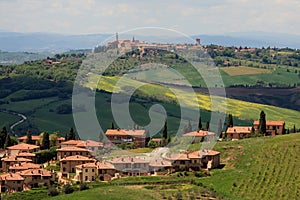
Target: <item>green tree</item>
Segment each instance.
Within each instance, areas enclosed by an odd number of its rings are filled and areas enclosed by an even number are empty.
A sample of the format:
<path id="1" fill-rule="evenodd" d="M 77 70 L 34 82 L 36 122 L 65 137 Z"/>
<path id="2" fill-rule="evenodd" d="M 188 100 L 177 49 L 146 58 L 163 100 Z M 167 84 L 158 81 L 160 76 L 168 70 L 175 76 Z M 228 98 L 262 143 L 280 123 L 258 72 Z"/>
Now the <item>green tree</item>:
<path id="1" fill-rule="evenodd" d="M 33 144 L 32 136 L 30 131 L 28 129 L 26 136 L 27 136 L 26 141 L 27 144 Z"/>
<path id="2" fill-rule="evenodd" d="M 49 133 L 45 132 L 43 132 L 42 135 L 41 145 L 41 149 L 49 149 L 50 147 L 50 142 Z"/>
<path id="3" fill-rule="evenodd" d="M 229 114 L 227 120 L 227 129 L 229 127 L 233 127 L 233 118 L 232 114 Z"/>
<path id="4" fill-rule="evenodd" d="M 199 117 L 198 126 L 198 130 L 202 130 L 202 122 L 201 117 Z"/>
<path id="5" fill-rule="evenodd" d="M 261 111 L 260 115 L 259 124 L 259 132 L 263 134 L 266 134 L 266 116 L 264 112 L 265 111 Z"/>
<path id="6" fill-rule="evenodd" d="M 111 125 L 111 129 L 115 129 L 114 122 L 112 122 Z"/>
<path id="7" fill-rule="evenodd" d="M 50 147 L 52 147 L 56 146 L 57 138 L 59 137 L 58 132 L 56 132 L 52 133 L 50 136 L 49 134 L 50 143 Z"/>
<path id="8" fill-rule="evenodd" d="M 192 126 L 190 121 L 188 121 L 188 125 L 187 123 L 183 128 L 183 133 L 187 133 L 192 132 Z"/>
<path id="9" fill-rule="evenodd" d="M 9 134 L 7 134 L 5 141 L 4 148 L 6 148 L 12 146 L 13 144 Z"/>
<path id="10" fill-rule="evenodd" d="M 210 123 L 208 120 L 206 123 L 206 130 L 209 131 L 209 127 Z"/>
<path id="11" fill-rule="evenodd" d="M 165 120 L 165 121 L 162 133 L 162 145 L 165 146 L 167 144 L 168 136 L 167 124 L 167 120 Z"/>
<path id="12" fill-rule="evenodd" d="M 294 133 L 298 132 L 296 131 L 296 127 L 294 123 L 293 129 L 293 133 Z"/>
<path id="13" fill-rule="evenodd" d="M 218 124 L 217 134 L 221 137 L 222 133 L 222 121 L 220 118 Z"/>
<path id="14" fill-rule="evenodd" d="M 75 133 L 73 128 L 71 126 L 68 136 L 68 140 L 75 140 Z"/>
<path id="15" fill-rule="evenodd" d="M 7 135 L 7 130 L 5 126 L 3 126 L 1 131 L 0 134 L 0 148 L 3 148 L 4 146 Z"/>

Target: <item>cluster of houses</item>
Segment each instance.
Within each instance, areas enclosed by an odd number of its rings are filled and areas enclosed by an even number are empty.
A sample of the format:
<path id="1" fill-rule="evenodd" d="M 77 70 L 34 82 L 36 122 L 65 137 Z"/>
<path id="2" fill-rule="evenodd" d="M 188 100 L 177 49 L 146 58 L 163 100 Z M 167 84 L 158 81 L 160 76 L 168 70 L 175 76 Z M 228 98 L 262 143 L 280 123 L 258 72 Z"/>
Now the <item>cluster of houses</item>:
<path id="1" fill-rule="evenodd" d="M 181 171 L 198 171 L 202 169 L 208 169 L 217 168 L 220 164 L 220 153 L 216 151 L 203 149 L 198 151 L 177 153 L 170 153 L 157 157 L 153 158 L 146 156 L 129 156 L 107 157 L 102 156 L 99 160 L 95 159 L 99 152 L 111 147 L 112 143 L 116 145 L 121 143 L 134 144 L 135 147 L 142 148 L 146 146 L 146 130 L 107 129 L 106 136 L 109 142 L 105 143 L 91 140 L 71 140 L 67 141 L 62 137 L 57 137 L 56 163 L 58 160 L 60 166 L 59 171 L 47 170 L 41 165 L 37 163 L 35 152 L 41 151 L 39 144 L 40 136 L 32 136 L 32 140 L 36 144 L 26 144 L 27 136 L 18 138 L 19 144 L 8 147 L 0 152 L 1 159 L 0 192 L 13 192 L 36 187 L 40 184 L 50 186 L 53 181 L 63 182 L 63 183 L 72 181 L 84 182 L 93 181 L 97 179 L 105 181 L 124 176 L 155 175 L 161 175 Z M 241 126 L 237 126 L 229 127 L 226 132 L 227 136 L 233 139 L 239 139 L 251 136 L 254 132 L 258 131 L 259 125 L 259 121 L 254 121 L 253 127 Z M 192 143 L 198 143 L 202 141 L 205 136 L 206 140 L 214 139 L 215 134 L 211 132 L 202 130 L 198 130 L 183 134 L 183 137 L 188 137 L 192 138 Z M 284 121 L 266 121 L 266 125 L 267 133 L 271 135 L 283 134 L 285 125 Z M 158 138 L 152 140 L 158 143 L 162 141 Z"/>

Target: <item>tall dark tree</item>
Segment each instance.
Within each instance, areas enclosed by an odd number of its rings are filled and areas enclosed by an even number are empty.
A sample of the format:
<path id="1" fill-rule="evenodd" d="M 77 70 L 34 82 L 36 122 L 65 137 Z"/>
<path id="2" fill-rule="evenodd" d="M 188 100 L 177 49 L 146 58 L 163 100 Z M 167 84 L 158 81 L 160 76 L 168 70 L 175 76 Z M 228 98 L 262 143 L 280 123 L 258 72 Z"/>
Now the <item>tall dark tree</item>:
<path id="1" fill-rule="evenodd" d="M 111 127 L 111 129 L 115 129 L 114 122 L 112 122 Z"/>
<path id="2" fill-rule="evenodd" d="M 5 126 L 3 126 L 1 131 L 0 134 L 0 148 L 3 148 L 4 146 L 7 135 L 7 130 Z"/>
<path id="3" fill-rule="evenodd" d="M 293 129 L 293 133 L 296 133 L 297 132 L 295 124 L 294 123 Z"/>
<path id="4" fill-rule="evenodd" d="M 266 116 L 264 112 L 265 111 L 261 111 L 260 115 L 259 124 L 259 132 L 263 134 L 266 134 Z"/>
<path id="5" fill-rule="evenodd" d="M 75 133 L 73 128 L 71 126 L 68 136 L 68 140 L 75 140 Z"/>
<path id="6" fill-rule="evenodd" d="M 190 120 L 187 125 L 185 125 L 183 129 L 183 133 L 187 133 L 192 132 L 192 126 Z"/>
<path id="7" fill-rule="evenodd" d="M 199 117 L 198 126 L 198 130 L 202 130 L 202 122 L 201 117 Z"/>
<path id="8" fill-rule="evenodd" d="M 233 118 L 232 114 L 229 114 L 227 120 L 227 129 L 229 127 L 233 127 Z"/>
<path id="9" fill-rule="evenodd" d="M 49 133 L 48 132 L 44 132 L 42 135 L 42 139 L 41 146 L 42 149 L 49 149 L 50 147 L 50 142 Z"/>
<path id="10" fill-rule="evenodd" d="M 68 134 L 66 132 L 65 137 L 65 141 L 68 141 Z"/>
<path id="11" fill-rule="evenodd" d="M 209 131 L 209 127 L 210 123 L 208 120 L 206 123 L 206 130 Z"/>
<path id="12" fill-rule="evenodd" d="M 222 133 L 222 121 L 220 118 L 218 124 L 217 134 L 221 137 Z"/>
<path id="13" fill-rule="evenodd" d="M 165 120 L 164 126 L 162 132 L 162 141 L 163 145 L 166 145 L 168 140 L 168 136 L 167 125 L 167 120 Z"/>
<path id="14" fill-rule="evenodd" d="M 13 144 L 9 134 L 7 134 L 5 141 L 4 148 L 6 148 L 12 146 Z"/>
<path id="15" fill-rule="evenodd" d="M 27 144 L 33 144 L 31 132 L 28 130 L 26 136 L 27 136 L 26 141 Z"/>
<path id="16" fill-rule="evenodd" d="M 104 137 L 104 133 L 101 131 L 100 130 L 99 136 L 99 140 L 100 142 L 103 141 Z"/>

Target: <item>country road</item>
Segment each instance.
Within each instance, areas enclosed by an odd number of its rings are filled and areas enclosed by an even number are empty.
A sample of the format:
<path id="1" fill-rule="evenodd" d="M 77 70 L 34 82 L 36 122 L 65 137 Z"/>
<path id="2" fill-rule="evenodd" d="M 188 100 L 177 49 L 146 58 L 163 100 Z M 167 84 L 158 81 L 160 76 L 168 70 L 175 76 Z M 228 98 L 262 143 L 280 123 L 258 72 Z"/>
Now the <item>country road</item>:
<path id="1" fill-rule="evenodd" d="M 5 113 L 6 113 L 19 116 L 21 119 L 18 121 L 14 123 L 9 127 L 12 134 L 13 133 L 14 135 L 14 130 L 13 130 L 15 126 L 16 126 L 26 121 L 27 119 L 28 118 L 24 115 L 23 114 L 12 111 L 2 110 L 0 110 L 0 112 Z"/>

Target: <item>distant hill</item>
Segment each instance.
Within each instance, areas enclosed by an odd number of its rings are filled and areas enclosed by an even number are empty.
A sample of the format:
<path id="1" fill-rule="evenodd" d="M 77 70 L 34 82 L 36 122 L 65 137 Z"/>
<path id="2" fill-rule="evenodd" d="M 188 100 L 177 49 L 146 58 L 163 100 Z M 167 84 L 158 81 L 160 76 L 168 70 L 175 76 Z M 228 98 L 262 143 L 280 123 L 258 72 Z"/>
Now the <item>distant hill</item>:
<path id="1" fill-rule="evenodd" d="M 48 33 L 21 33 L 0 31 L 0 50 L 17 52 L 21 51 L 32 52 L 39 52 L 54 53 L 68 51 L 74 49 L 91 49 L 110 37 L 114 34 L 99 34 L 77 35 L 68 35 Z M 214 44 L 226 46 L 237 46 L 260 47 L 274 46 L 281 47 L 300 48 L 300 36 L 285 34 L 279 34 L 260 32 L 248 32 L 246 33 L 230 33 L 222 35 L 198 35 L 190 36 L 194 39 L 200 36 L 202 44 Z M 192 42 L 183 37 L 150 36 L 134 35 L 136 39 L 147 42 L 166 42 L 179 43 Z M 121 35 L 129 40 L 133 37 L 132 35 Z"/>

